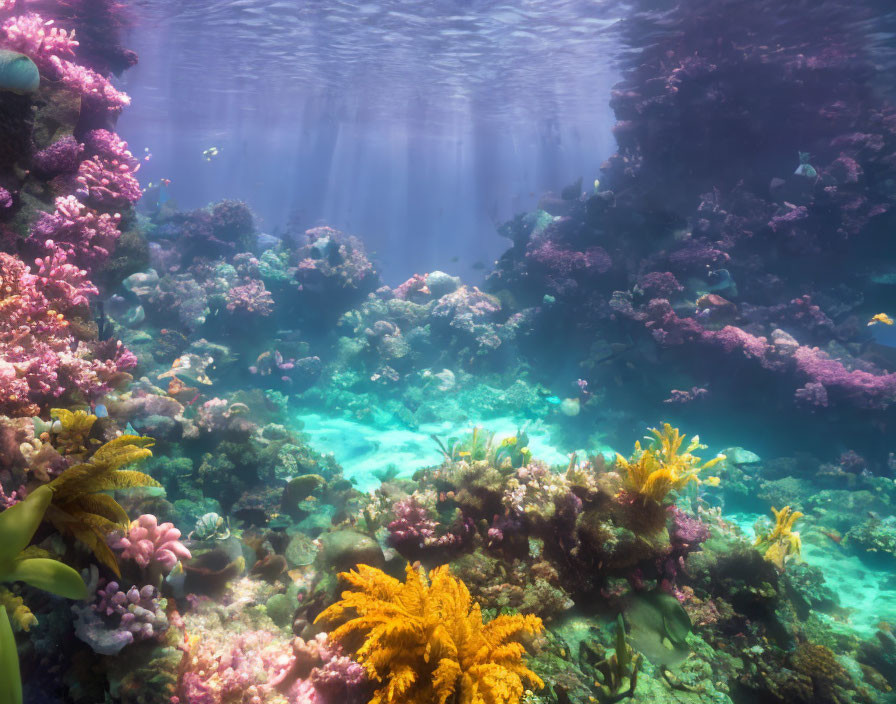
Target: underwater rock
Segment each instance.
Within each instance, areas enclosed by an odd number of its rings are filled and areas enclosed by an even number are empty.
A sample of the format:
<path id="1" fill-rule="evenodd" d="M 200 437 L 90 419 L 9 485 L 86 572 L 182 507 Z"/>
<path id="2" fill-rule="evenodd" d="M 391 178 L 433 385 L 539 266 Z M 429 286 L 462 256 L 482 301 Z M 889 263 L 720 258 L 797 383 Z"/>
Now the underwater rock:
<path id="1" fill-rule="evenodd" d="M 372 538 L 363 534 L 348 530 L 340 530 L 330 533 L 326 533 L 321 536 L 322 550 L 320 554 L 322 563 L 328 571 L 338 572 L 351 570 L 358 565 L 362 564 L 382 569 L 386 562 L 381 546 Z"/>
<path id="2" fill-rule="evenodd" d="M 304 566 L 312 564 L 315 560 L 319 551 L 318 544 L 308 536 L 302 533 L 297 533 L 291 536 L 284 553 L 288 563 L 292 568 Z"/>
<path id="3" fill-rule="evenodd" d="M 159 281 L 159 274 L 153 269 L 149 269 L 148 271 L 135 273 L 125 278 L 122 284 L 127 290 L 139 297 L 148 296 L 154 291 Z"/>
<path id="4" fill-rule="evenodd" d="M 460 277 L 451 276 L 444 272 L 436 270 L 429 273 L 425 276 L 425 282 L 433 297 L 437 299 L 458 289 L 462 284 Z"/>
<path id="5" fill-rule="evenodd" d="M 35 93 L 40 85 L 40 76 L 37 66 L 29 57 L 14 51 L 0 48 L 0 91 L 7 91 L 23 95 Z"/>
<path id="6" fill-rule="evenodd" d="M 325 484 L 325 479 L 319 475 L 315 474 L 306 474 L 290 480 L 283 491 L 283 496 L 281 500 L 281 511 L 291 516 L 298 515 L 299 511 L 299 503 L 308 497 L 314 492 Z"/>
<path id="7" fill-rule="evenodd" d="M 190 548 L 194 558 L 184 565 L 185 579 L 183 589 L 185 593 L 204 594 L 213 597 L 218 596 L 226 590 L 227 583 L 242 575 L 246 569 L 246 561 L 243 556 L 238 541 L 215 541 L 216 546 L 206 552 L 197 554 L 198 550 L 195 544 L 191 543 Z"/>

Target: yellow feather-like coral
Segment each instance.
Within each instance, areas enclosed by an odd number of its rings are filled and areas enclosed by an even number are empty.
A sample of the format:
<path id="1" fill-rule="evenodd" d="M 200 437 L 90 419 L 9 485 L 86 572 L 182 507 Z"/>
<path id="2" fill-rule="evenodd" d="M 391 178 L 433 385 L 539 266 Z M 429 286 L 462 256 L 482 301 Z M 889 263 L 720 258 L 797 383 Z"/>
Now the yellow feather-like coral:
<path id="1" fill-rule="evenodd" d="M 57 530 L 72 536 L 86 545 L 100 561 L 120 576 L 116 558 L 106 544 L 106 534 L 116 529 L 127 529 L 128 517 L 123 508 L 111 497 L 100 492 L 144 486 L 159 487 L 159 483 L 148 475 L 138 471 L 121 469 L 153 455 L 150 449 L 154 442 L 151 438 L 129 435 L 123 435 L 100 446 L 89 460 L 68 468 L 48 485 L 53 492 L 53 499 L 46 515 Z"/>
<path id="2" fill-rule="evenodd" d="M 775 516 L 775 524 L 770 531 L 758 535 L 754 544 L 764 555 L 765 559 L 773 563 L 778 569 L 783 571 L 785 567 L 785 562 L 793 556 L 799 556 L 801 552 L 801 540 L 799 532 L 792 531 L 796 521 L 804 515 L 798 511 L 794 511 L 788 506 L 784 506 L 780 511 L 772 507 L 772 511 Z"/>
<path id="3" fill-rule="evenodd" d="M 698 476 L 701 471 L 712 467 L 726 458 L 722 454 L 704 463 L 692 453 L 707 446 L 700 444 L 699 436 L 694 436 L 683 453 L 681 449 L 686 437 L 666 422 L 661 429 L 650 429 L 653 439 L 649 446 L 642 448 L 640 442 L 635 442 L 635 452 L 629 460 L 617 453 L 616 467 L 622 477 L 626 490 L 647 500 L 662 503 L 672 490 L 681 490 L 691 482 L 702 483 Z M 717 477 L 709 477 L 705 481 L 713 486 L 718 484 Z"/>
<path id="4" fill-rule="evenodd" d="M 83 410 L 72 411 L 62 408 L 51 409 L 51 417 L 56 421 L 51 428 L 55 436 L 54 444 L 63 455 L 78 456 L 88 453 L 88 437 L 98 417 Z M 98 444 L 97 440 L 91 442 Z"/>
<path id="5" fill-rule="evenodd" d="M 543 687 L 543 682 L 522 663 L 526 648 L 518 641 L 522 636 L 538 634 L 543 628 L 541 620 L 533 615 L 503 615 L 484 625 L 480 607 L 472 599 L 466 586 L 445 567 L 432 569 L 427 580 L 419 571 L 408 565 L 404 584 L 373 567 L 359 565 L 357 570 L 340 575 L 352 588 L 342 593 L 342 599 L 318 615 L 317 622 L 342 623 L 329 635 L 348 644 L 359 637 L 363 640 L 354 654 L 373 681 L 381 683 L 370 704 L 516 704 L 528 685 Z"/>

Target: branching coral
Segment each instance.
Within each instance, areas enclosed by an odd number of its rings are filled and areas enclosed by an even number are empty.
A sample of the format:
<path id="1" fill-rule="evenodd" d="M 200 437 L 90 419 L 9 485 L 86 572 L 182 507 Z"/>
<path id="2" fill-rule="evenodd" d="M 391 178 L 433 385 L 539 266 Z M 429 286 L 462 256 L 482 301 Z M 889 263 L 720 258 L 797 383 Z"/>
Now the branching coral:
<path id="1" fill-rule="evenodd" d="M 521 662 L 526 648 L 518 641 L 522 636 L 538 634 L 544 626 L 536 616 L 503 615 L 484 625 L 479 605 L 473 602 L 467 587 L 444 566 L 431 571 L 428 582 L 417 570 L 408 565 L 404 584 L 373 567 L 358 565 L 358 571 L 340 574 L 354 589 L 343 592 L 341 600 L 321 613 L 317 622 L 345 622 L 330 634 L 339 641 L 361 635 L 365 640 L 357 651 L 357 658 L 372 679 L 382 683 L 370 704 L 445 704 L 450 701 L 468 704 L 510 704 L 518 702 L 524 693 L 526 683 L 541 687 L 542 681 Z"/>
<path id="2" fill-rule="evenodd" d="M 662 503 L 671 491 L 680 490 L 692 482 L 701 483 L 698 475 L 702 470 L 711 468 L 726 458 L 722 454 L 704 463 L 692 452 L 707 447 L 699 443 L 699 436 L 694 436 L 684 452 L 680 452 L 685 436 L 676 428 L 672 428 L 670 424 L 664 423 L 662 430 L 650 429 L 653 439 L 648 447 L 642 449 L 640 442 L 636 442 L 635 451 L 631 459 L 627 459 L 617 453 L 616 466 L 622 477 L 627 490 L 645 500 Z M 718 482 L 717 478 L 710 477 L 702 481 L 712 485 Z"/>
<path id="3" fill-rule="evenodd" d="M 801 552 L 801 539 L 799 533 L 792 530 L 796 521 L 804 515 L 800 512 L 791 510 L 790 506 L 784 506 L 780 511 L 772 507 L 772 511 L 775 516 L 775 525 L 768 531 L 758 535 L 754 544 L 764 555 L 765 559 L 774 564 L 779 570 L 783 570 L 786 562 L 793 556 L 799 556 Z"/>
<path id="4" fill-rule="evenodd" d="M 98 559 L 120 577 L 120 573 L 115 555 L 106 543 L 107 534 L 127 527 L 129 518 L 123 508 L 110 496 L 101 492 L 140 486 L 160 486 L 153 478 L 139 471 L 122 469 L 151 456 L 152 438 L 123 435 L 101 446 L 88 461 L 70 467 L 48 485 L 55 494 L 47 517 L 60 532 L 70 534 L 90 548 Z"/>
<path id="5" fill-rule="evenodd" d="M 94 398 L 122 379 L 122 372 L 136 365 L 136 359 L 119 343 L 111 347 L 77 338 L 63 312 L 80 303 L 85 290 L 57 286 L 59 279 L 54 276 L 34 275 L 22 260 L 0 252 L 0 412 L 13 416 L 39 415 L 54 400 L 68 393 L 78 392 L 88 399 Z"/>

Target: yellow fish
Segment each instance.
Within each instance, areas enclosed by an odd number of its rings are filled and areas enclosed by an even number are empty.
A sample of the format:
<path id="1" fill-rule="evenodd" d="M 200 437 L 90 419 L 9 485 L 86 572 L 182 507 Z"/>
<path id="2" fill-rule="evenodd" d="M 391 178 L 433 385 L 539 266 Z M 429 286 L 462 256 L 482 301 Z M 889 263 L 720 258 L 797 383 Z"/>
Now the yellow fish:
<path id="1" fill-rule="evenodd" d="M 884 313 L 879 313 L 874 315 L 868 323 L 868 326 L 872 326 L 879 323 L 889 326 L 894 326 L 894 320 L 888 315 Z"/>

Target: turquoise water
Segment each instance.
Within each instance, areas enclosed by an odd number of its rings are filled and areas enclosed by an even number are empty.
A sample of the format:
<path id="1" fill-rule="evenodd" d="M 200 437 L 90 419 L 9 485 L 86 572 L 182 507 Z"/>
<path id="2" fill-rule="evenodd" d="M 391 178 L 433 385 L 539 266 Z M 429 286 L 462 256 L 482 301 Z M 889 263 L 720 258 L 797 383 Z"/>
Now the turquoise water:
<path id="1" fill-rule="evenodd" d="M 550 441 L 548 427 L 543 423 L 529 423 L 508 418 L 491 418 L 462 428 L 449 421 L 425 424 L 414 430 L 403 428 L 384 429 L 338 417 L 330 417 L 318 414 L 300 414 L 294 417 L 300 424 L 301 430 L 310 437 L 312 446 L 322 453 L 331 453 L 342 467 L 345 476 L 354 482 L 359 490 L 367 492 L 376 489 L 381 484 L 377 476 L 394 467 L 396 477 L 409 478 L 419 469 L 440 464 L 444 457 L 431 436 L 435 435 L 441 439 L 468 434 L 477 426 L 496 434 L 498 439 L 515 435 L 518 429 L 525 428 L 529 436 L 529 447 L 535 456 L 552 465 L 565 466 L 569 461 L 569 455 L 555 448 Z"/>

